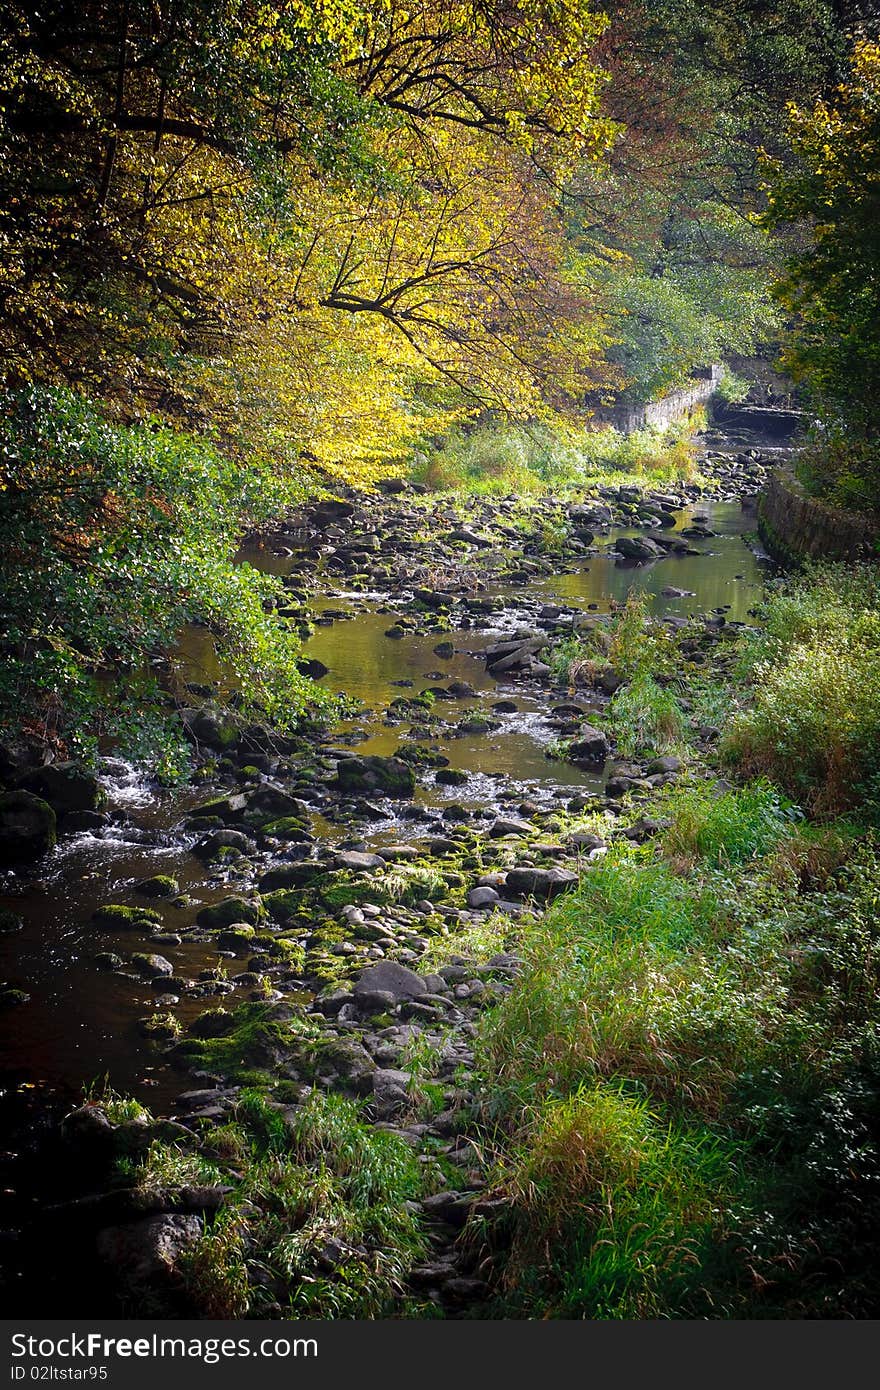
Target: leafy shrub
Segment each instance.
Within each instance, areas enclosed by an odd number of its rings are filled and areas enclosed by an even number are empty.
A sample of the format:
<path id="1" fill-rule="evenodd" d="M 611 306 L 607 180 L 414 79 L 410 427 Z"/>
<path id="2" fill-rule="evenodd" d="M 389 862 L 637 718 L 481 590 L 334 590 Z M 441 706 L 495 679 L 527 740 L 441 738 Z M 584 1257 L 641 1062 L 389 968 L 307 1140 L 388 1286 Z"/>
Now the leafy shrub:
<path id="1" fill-rule="evenodd" d="M 843 509 L 871 513 L 880 513 L 880 447 L 875 440 L 832 431 L 823 436 L 817 436 L 799 454 L 796 461 L 796 474 L 809 493 Z"/>
<path id="2" fill-rule="evenodd" d="M 607 724 L 614 737 L 618 750 L 627 757 L 643 752 L 663 753 L 679 745 L 684 731 L 684 716 L 675 693 L 671 688 L 660 686 L 649 674 L 639 674 L 629 684 L 622 687 L 615 693 L 608 710 Z"/>
<path id="3" fill-rule="evenodd" d="M 232 560 L 242 526 L 278 513 L 292 492 L 263 462 L 230 458 L 211 442 L 148 422 L 126 426 L 109 421 L 98 407 L 72 391 L 33 387 L 0 401 L 0 449 L 5 475 L 0 497 L 0 561 L 3 585 L 3 674 L 0 683 L 0 725 L 17 726 L 24 710 L 28 727 L 81 753 L 92 752 L 100 734 L 118 735 L 126 724 L 138 723 L 141 756 L 148 757 L 151 746 L 170 773 L 183 761 L 180 740 L 164 731 L 148 659 L 172 649 L 185 623 L 206 624 L 230 685 L 239 688 L 242 717 L 267 717 L 290 729 L 309 707 L 327 701 L 297 670 L 298 638 L 272 611 L 281 592 L 278 581 Z M 152 722 L 137 717 L 144 702 L 153 702 Z"/>

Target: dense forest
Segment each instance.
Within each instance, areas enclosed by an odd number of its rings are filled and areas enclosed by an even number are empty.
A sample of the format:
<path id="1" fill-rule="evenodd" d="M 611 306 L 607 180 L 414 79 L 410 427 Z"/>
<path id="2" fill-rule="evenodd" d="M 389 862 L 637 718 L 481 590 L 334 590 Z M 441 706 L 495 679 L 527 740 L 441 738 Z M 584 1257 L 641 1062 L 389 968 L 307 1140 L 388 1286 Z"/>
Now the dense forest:
<path id="1" fill-rule="evenodd" d="M 36 1101 L 11 1115 L 29 1159 L 9 1284 L 36 1299 L 39 1217 L 64 1153 L 63 1202 L 110 1193 L 124 1215 L 91 1233 L 81 1311 L 212 1317 L 876 1317 L 880 1098 L 877 983 L 880 790 L 880 21 L 861 0 L 314 0 L 0 0 L 0 862 L 0 1012 L 35 1043 L 0 1045 L 4 1066 Z M 60 928 L 73 989 L 116 1001 L 100 1025 L 125 1045 L 117 1059 L 53 1062 L 36 1039 L 55 1036 L 64 989 L 26 970 L 32 940 Z M 152 1072 L 194 1076 L 176 1120 L 140 1084 Z M 74 1218 L 53 1279 L 59 1307 L 83 1242 Z"/>

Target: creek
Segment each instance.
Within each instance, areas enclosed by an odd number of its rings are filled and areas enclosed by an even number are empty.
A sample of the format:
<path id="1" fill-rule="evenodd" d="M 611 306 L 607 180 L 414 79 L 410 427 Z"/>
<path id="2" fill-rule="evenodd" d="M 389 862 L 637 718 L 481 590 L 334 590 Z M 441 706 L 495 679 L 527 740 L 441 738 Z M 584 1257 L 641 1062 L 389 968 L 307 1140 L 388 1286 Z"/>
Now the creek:
<path id="1" fill-rule="evenodd" d="M 634 589 L 644 591 L 655 615 L 679 618 L 715 611 L 729 622 L 746 622 L 761 587 L 763 561 L 743 540 L 753 521 L 739 501 L 703 501 L 676 512 L 674 534 L 693 525 L 695 513 L 714 534 L 697 555 L 671 555 L 651 565 L 624 567 L 610 554 L 594 554 L 525 585 L 484 584 L 482 597 L 500 604 L 492 614 L 441 635 L 456 648 L 451 659 L 436 656 L 437 632 L 415 632 L 395 641 L 385 635 L 393 616 L 387 592 L 361 592 L 325 583 L 308 597 L 317 624 L 304 652 L 329 668 L 323 684 L 363 702 L 356 716 L 341 722 L 332 737 L 360 753 L 391 755 L 400 744 L 400 729 L 385 716 L 390 701 L 442 682 L 466 682 L 474 692 L 456 701 L 456 711 L 484 713 L 505 697 L 517 708 L 493 715 L 489 733 L 437 733 L 432 743 L 467 780 L 453 787 L 422 778 L 413 804 L 383 808 L 375 823 L 352 836 L 344 818 L 314 817 L 313 830 L 319 843 L 380 845 L 428 833 L 432 816 L 452 803 L 474 809 L 526 800 L 552 806 L 576 793 L 600 790 L 604 776 L 546 757 L 554 733 L 546 692 L 527 683 L 490 677 L 481 654 L 489 644 L 522 624 L 524 612 L 605 613 Z M 200 907 L 218 901 L 231 891 L 224 871 L 209 868 L 190 852 L 199 835 L 185 828 L 185 816 L 213 793 L 210 786 L 163 792 L 125 764 L 109 759 L 101 772 L 109 799 L 109 823 L 97 830 L 62 838 L 55 853 L 32 874 L 4 884 L 0 903 L 24 920 L 23 930 L 0 938 L 0 977 L 29 994 L 29 1002 L 0 1014 L 0 1067 L 10 1087 L 76 1096 L 84 1084 L 109 1082 L 156 1107 L 167 1101 L 181 1086 L 138 1030 L 137 1019 L 156 1006 L 152 984 L 130 973 L 97 969 L 96 953 L 120 948 L 119 935 L 94 927 L 94 910 L 106 901 L 137 902 L 132 885 L 154 874 L 172 874 L 180 886 L 180 907 L 157 902 L 165 932 L 187 931 Z M 218 674 L 208 633 L 195 627 L 185 635 L 180 655 L 181 672 L 190 680 L 216 681 Z M 185 939 L 168 950 L 177 973 L 197 978 L 220 963 L 215 943 Z M 263 545 L 242 557 L 285 575 L 296 562 Z M 184 1025 L 206 1006 L 203 997 L 184 997 L 174 1011 Z M 608 531 L 607 546 L 619 535 L 638 536 L 637 529 L 616 527 Z M 676 598 L 663 594 L 671 586 L 689 593 Z M 232 1000 L 248 995 L 231 984 Z"/>

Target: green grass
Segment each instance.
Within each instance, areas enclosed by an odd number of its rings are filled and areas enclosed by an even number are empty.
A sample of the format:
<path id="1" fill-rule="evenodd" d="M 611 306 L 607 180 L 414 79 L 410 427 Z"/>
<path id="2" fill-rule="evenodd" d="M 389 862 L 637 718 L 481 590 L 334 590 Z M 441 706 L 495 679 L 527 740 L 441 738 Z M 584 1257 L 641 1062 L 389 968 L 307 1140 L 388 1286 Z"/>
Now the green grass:
<path id="1" fill-rule="evenodd" d="M 744 863 L 775 849 L 790 833 L 799 815 L 768 782 L 759 781 L 725 791 L 710 783 L 676 788 L 663 808 L 671 822 L 663 837 L 663 850 L 673 862 L 691 866 L 698 860 L 721 867 Z"/>
<path id="2" fill-rule="evenodd" d="M 625 756 L 632 757 L 641 754 L 662 754 L 680 748 L 685 728 L 684 714 L 674 691 L 668 686 L 661 686 L 650 675 L 640 674 L 628 684 L 621 687 L 613 697 L 604 721 L 615 742 L 617 750 Z"/>
<path id="3" fill-rule="evenodd" d="M 616 849 L 583 877 L 580 889 L 557 900 L 541 923 L 525 929 L 524 967 L 511 993 L 484 1018 L 478 1043 L 486 1144 L 495 1151 L 497 1189 L 510 1203 L 504 1238 L 481 1233 L 499 1281 L 498 1315 L 567 1317 L 872 1316 L 880 1295 L 871 1252 L 880 1227 L 872 1193 L 880 1172 L 876 1125 L 880 1109 L 880 863 L 875 840 L 854 826 L 806 826 L 774 788 L 760 783 L 727 791 L 703 785 L 675 789 L 660 805 L 671 823 L 656 849 Z"/>
<path id="4" fill-rule="evenodd" d="M 746 644 L 740 669 L 752 685 L 752 703 L 734 718 L 721 750 L 730 763 L 749 776 L 766 775 L 815 815 L 837 815 L 859 807 L 876 819 L 880 813 L 880 575 L 874 567 L 827 566 L 814 569 L 768 600 L 761 634 Z"/>
<path id="5" fill-rule="evenodd" d="M 440 445 L 422 455 L 411 476 L 434 491 L 462 491 L 488 495 L 543 495 L 561 488 L 620 481 L 622 474 L 629 480 L 643 480 L 646 486 L 658 486 L 696 477 L 695 456 L 688 439 L 700 423 L 696 419 L 660 429 L 650 428 L 624 435 L 609 427 L 597 428 L 589 422 L 580 425 L 558 420 L 550 424 L 533 423 L 526 425 L 491 423 L 451 431 Z"/>

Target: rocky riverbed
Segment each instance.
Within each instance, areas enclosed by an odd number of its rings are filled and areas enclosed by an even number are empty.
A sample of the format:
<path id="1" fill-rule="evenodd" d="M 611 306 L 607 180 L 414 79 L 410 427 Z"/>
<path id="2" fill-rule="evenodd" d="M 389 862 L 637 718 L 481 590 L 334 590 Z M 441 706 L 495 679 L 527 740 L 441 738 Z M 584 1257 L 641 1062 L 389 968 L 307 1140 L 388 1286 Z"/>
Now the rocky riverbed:
<path id="1" fill-rule="evenodd" d="M 761 583 L 761 563 L 743 539 L 753 526 L 751 503 L 776 452 L 720 440 L 703 465 L 714 485 L 681 484 L 659 491 L 626 483 L 564 498 L 450 501 L 389 483 L 378 496 L 341 496 L 309 503 L 270 534 L 247 539 L 240 558 L 284 575 L 290 604 L 281 613 L 304 634 L 304 670 L 358 702 L 331 731 L 282 741 L 221 711 L 228 695 L 206 631 L 187 632 L 168 679 L 203 765 L 196 786 L 163 794 L 111 759 L 96 779 L 72 768 L 26 766 L 28 752 L 10 750 L 0 824 L 7 857 L 26 855 L 4 881 L 0 1045 L 13 1110 L 50 1115 L 53 1095 L 67 1115 L 6 1156 L 10 1291 L 38 1276 L 34 1255 L 50 1221 L 61 1251 L 51 1285 L 60 1296 L 78 1263 L 85 1313 L 148 1306 L 167 1313 L 207 1312 L 178 1270 L 242 1179 L 235 1158 L 217 1151 L 216 1133 L 237 1122 L 245 1096 L 258 1091 L 293 1143 L 316 1095 L 354 1102 L 363 1124 L 405 1146 L 424 1180 L 406 1206 L 420 1233 L 419 1255 L 388 1285 L 402 1308 L 464 1315 L 491 1295 L 475 1242 L 459 1238 L 465 1223 L 503 1221 L 503 1197 L 493 1192 L 480 1139 L 480 1092 L 473 1075 L 475 1038 L 485 1011 L 511 991 L 518 970 L 517 933 L 622 837 L 642 842 L 659 829 L 651 804 L 681 773 L 678 757 L 623 758 L 602 718 L 623 677 L 609 660 L 561 675 L 560 650 L 612 619 L 633 589 L 644 593 L 689 669 L 710 664 L 748 617 Z M 376 1237 L 310 1246 L 315 1276 L 337 1287 L 350 1267 L 374 1268 Z M 131 1176 L 158 1143 L 216 1166 L 145 1183 Z M 278 1270 L 259 1275 L 254 1254 L 247 1277 L 260 1285 L 259 1311 L 281 1317 L 286 1299 Z M 690 735 L 695 754 L 712 747 L 719 730 L 695 710 Z M 102 1099 L 104 1078 L 153 1112 Z M 98 1082 L 85 1106 L 76 1088 Z"/>

